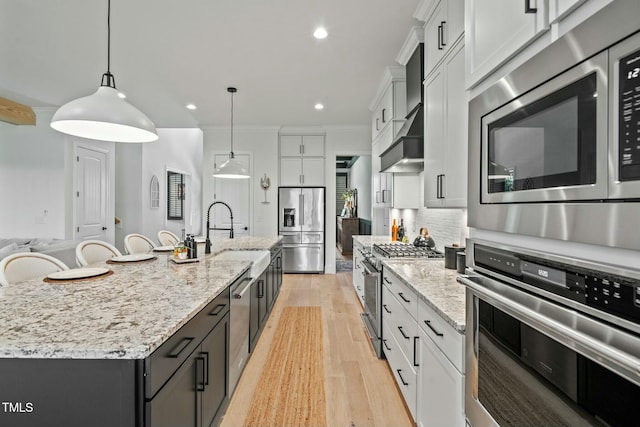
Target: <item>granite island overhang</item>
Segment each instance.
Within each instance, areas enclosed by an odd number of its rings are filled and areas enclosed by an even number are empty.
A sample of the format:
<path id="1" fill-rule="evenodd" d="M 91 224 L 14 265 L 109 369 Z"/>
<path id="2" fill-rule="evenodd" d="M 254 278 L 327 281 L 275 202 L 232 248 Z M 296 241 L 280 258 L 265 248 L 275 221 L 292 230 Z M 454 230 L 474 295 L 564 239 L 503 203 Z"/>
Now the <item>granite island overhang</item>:
<path id="1" fill-rule="evenodd" d="M 218 312 L 228 320 L 229 300 L 229 286 L 248 272 L 251 262 L 215 260 L 215 255 L 225 250 L 269 250 L 279 245 L 280 237 L 246 237 L 214 242 L 212 254 L 200 257 L 199 262 L 179 265 L 173 263 L 168 255 L 160 253 L 152 260 L 126 264 L 100 263 L 101 267 L 108 267 L 114 273 L 96 279 L 71 282 L 47 283 L 40 278 L 0 288 L 0 401 L 10 403 L 0 408 L 0 425 L 50 425 L 56 419 L 67 425 L 148 425 L 147 406 L 169 374 L 162 373 L 160 381 L 149 370 L 155 354 L 168 345 L 166 359 L 173 359 L 176 364 L 182 363 L 181 347 L 196 346 L 213 327 L 211 314 Z M 175 338 L 183 331 L 188 332 L 184 338 Z M 226 304 L 226 312 L 216 308 Z M 61 413 L 66 415 L 60 418 L 53 416 Z"/>

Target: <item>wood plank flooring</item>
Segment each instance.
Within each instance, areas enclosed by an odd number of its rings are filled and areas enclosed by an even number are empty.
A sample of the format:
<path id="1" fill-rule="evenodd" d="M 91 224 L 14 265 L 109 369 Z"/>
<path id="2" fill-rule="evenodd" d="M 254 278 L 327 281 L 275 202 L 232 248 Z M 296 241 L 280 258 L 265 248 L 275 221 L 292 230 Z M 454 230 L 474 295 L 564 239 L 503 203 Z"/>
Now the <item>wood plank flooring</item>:
<path id="1" fill-rule="evenodd" d="M 280 294 L 258 343 L 244 371 L 221 424 L 225 427 L 234 427 L 244 425 L 253 394 L 265 364 L 275 330 L 284 306 L 321 306 L 324 332 L 323 339 L 324 365 L 327 425 L 351 427 L 370 426 L 414 426 L 413 422 L 386 362 L 376 358 L 359 315 L 362 309 L 353 289 L 351 273 L 341 273 L 334 275 L 285 275 Z"/>

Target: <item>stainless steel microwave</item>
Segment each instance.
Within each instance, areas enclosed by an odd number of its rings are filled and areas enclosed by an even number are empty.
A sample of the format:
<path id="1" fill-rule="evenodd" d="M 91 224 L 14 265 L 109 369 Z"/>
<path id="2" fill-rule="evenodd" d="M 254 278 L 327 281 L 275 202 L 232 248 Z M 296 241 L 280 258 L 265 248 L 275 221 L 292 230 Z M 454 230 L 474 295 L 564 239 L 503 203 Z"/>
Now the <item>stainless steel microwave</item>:
<path id="1" fill-rule="evenodd" d="M 468 225 L 476 228 L 593 244 L 640 250 L 640 234 L 627 232 L 625 228 L 640 218 L 640 25 L 634 16 L 640 16 L 640 1 L 618 0 L 600 11 L 471 100 L 469 106 Z"/>

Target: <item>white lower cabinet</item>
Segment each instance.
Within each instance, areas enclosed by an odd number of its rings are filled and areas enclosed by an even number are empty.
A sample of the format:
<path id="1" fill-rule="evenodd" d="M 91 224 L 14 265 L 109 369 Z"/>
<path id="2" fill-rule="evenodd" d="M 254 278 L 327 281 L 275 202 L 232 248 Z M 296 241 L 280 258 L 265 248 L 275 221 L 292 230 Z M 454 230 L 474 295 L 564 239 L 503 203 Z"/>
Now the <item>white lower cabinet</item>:
<path id="1" fill-rule="evenodd" d="M 383 323 L 383 338 L 383 350 L 388 363 L 398 386 L 401 391 L 406 404 L 414 420 L 416 419 L 417 387 L 417 373 L 411 362 L 407 359 L 400 346 L 393 331 Z"/>
<path id="2" fill-rule="evenodd" d="M 419 351 L 419 371 L 417 389 L 417 414 L 416 421 L 419 427 L 465 426 L 464 405 L 464 377 L 445 356 L 423 330 L 418 329 Z"/>
<path id="3" fill-rule="evenodd" d="M 363 249 L 362 245 L 354 239 L 353 242 L 353 251 L 352 274 L 352 279 L 354 288 L 359 299 L 362 305 L 364 306 L 364 281 L 362 261 L 362 255 L 360 251 Z"/>
<path id="4" fill-rule="evenodd" d="M 416 293 L 387 268 L 383 268 L 382 307 L 383 337 L 383 350 L 398 386 L 414 419 L 419 426 L 446 426 L 465 427 L 464 407 L 464 335 L 459 333 L 451 326 Z"/>

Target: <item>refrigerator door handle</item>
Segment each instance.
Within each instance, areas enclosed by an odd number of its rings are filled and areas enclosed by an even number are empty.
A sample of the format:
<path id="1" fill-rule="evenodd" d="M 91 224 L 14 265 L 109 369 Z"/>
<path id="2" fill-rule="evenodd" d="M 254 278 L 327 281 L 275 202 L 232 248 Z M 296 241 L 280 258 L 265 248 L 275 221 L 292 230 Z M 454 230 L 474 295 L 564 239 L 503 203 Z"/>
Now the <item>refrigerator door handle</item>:
<path id="1" fill-rule="evenodd" d="M 300 194 L 299 197 L 299 206 L 300 218 L 300 222 L 299 220 L 300 225 L 304 225 L 305 222 L 304 217 L 304 195 Z"/>

